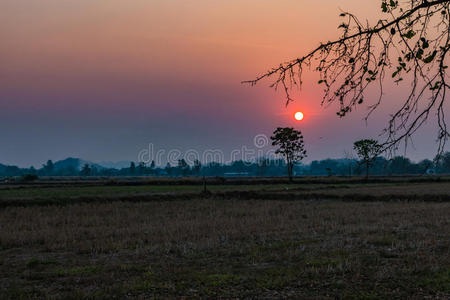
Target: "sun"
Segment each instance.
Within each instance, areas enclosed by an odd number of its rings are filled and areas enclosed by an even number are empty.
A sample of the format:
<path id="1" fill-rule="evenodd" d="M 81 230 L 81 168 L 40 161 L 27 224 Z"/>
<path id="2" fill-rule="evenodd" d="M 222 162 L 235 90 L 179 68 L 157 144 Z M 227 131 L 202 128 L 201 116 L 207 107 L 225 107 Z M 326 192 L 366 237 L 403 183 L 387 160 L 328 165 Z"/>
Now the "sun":
<path id="1" fill-rule="evenodd" d="M 296 112 L 294 116 L 297 121 L 301 121 L 304 117 L 304 114 L 301 112 Z"/>

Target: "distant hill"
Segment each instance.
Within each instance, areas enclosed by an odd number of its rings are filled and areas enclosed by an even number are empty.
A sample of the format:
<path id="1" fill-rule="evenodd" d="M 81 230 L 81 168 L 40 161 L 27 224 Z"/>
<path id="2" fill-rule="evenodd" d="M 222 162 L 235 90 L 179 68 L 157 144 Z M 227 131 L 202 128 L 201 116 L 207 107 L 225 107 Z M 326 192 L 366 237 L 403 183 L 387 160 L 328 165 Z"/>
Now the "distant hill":
<path id="1" fill-rule="evenodd" d="M 95 167 L 98 169 L 104 169 L 105 167 L 101 165 L 93 163 L 89 161 L 83 160 L 82 159 L 69 157 L 69 158 L 55 162 L 54 163 L 54 167 L 55 171 L 64 170 L 70 168 L 72 168 L 78 171 L 86 164 L 90 165 L 91 167 Z"/>
<path id="2" fill-rule="evenodd" d="M 106 161 L 100 162 L 97 164 L 105 168 L 112 168 L 119 169 L 131 167 L 130 166 L 131 161 L 125 161 L 126 160 L 122 161 L 114 162 Z"/>
<path id="3" fill-rule="evenodd" d="M 57 170 L 61 170 L 69 168 L 73 168 L 76 170 L 80 170 L 81 166 L 81 159 L 75 158 L 71 158 L 72 157 L 69 158 L 55 162 L 54 163 L 54 169 Z"/>

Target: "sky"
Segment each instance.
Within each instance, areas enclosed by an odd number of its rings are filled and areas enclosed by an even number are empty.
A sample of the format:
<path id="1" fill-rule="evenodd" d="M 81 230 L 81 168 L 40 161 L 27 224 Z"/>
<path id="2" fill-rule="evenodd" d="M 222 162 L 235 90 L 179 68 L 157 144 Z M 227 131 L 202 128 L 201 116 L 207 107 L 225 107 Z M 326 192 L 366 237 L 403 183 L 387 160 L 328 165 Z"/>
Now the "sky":
<path id="1" fill-rule="evenodd" d="M 265 0 L 40 0 L 1 0 L 0 8 L 0 163 L 39 167 L 48 159 L 57 160 L 72 156 L 95 162 L 127 160 L 137 161 L 148 148 L 168 152 L 175 150 L 184 153 L 194 150 L 201 154 L 210 149 L 220 149 L 227 161 L 235 149 L 254 148 L 254 137 L 260 135 L 269 136 L 277 126 L 292 126 L 303 131 L 309 160 L 342 157 L 351 150 L 353 141 L 363 138 L 377 138 L 386 121 L 404 91 L 396 89 L 386 96 L 387 102 L 366 123 L 362 120 L 367 111 L 363 106 L 342 120 L 336 116 L 337 106 L 320 107 L 322 91 L 314 74 L 306 73 L 302 91 L 292 91 L 295 102 L 286 107 L 283 93 L 269 88 L 269 81 L 252 88 L 241 83 L 280 63 L 304 54 L 321 42 L 338 37 L 339 12 L 349 10 L 370 21 L 379 17 L 379 1 L 367 1 L 362 8 L 359 0 L 314 1 L 298 0 L 269 1 Z M 430 122 L 420 130 L 406 154 L 414 160 L 433 157 L 437 151 L 435 123 Z M 295 111 L 303 111 L 306 117 L 300 122 L 293 120 Z"/>

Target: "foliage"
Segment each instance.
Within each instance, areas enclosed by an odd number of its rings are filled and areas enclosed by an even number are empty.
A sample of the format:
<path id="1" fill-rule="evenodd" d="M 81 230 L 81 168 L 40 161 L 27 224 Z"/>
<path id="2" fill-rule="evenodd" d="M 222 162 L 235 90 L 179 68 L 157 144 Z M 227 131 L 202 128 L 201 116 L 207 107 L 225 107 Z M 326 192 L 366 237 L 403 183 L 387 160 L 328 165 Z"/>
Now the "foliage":
<path id="1" fill-rule="evenodd" d="M 380 144 L 375 140 L 371 139 L 364 139 L 362 140 L 356 141 L 354 144 L 354 149 L 359 157 L 364 161 L 372 161 L 376 158 L 375 157 L 379 155 L 382 148 Z"/>
<path id="2" fill-rule="evenodd" d="M 354 149 L 364 165 L 366 165 L 366 177 L 368 177 L 368 174 L 370 165 L 376 158 L 380 153 L 382 149 L 382 147 L 376 140 L 370 139 L 365 139 L 357 141 L 354 144 Z"/>
<path id="3" fill-rule="evenodd" d="M 202 166 L 201 162 L 197 159 L 194 161 L 194 165 L 192 169 L 192 172 L 194 176 L 199 176 L 200 174 L 200 173 Z"/>
<path id="4" fill-rule="evenodd" d="M 387 81 L 399 84 L 403 81 L 409 82 L 408 87 L 410 91 L 397 110 L 393 112 L 384 131 L 386 139 L 383 145 L 383 149 L 395 149 L 401 141 L 407 142 L 414 132 L 422 126 L 432 112 L 437 113 L 438 141 L 438 154 L 442 153 L 449 135 L 444 116 L 444 105 L 449 87 L 447 57 L 450 47 L 450 0 L 409 0 L 404 2 L 382 0 L 381 9 L 385 16 L 373 25 L 363 21 L 350 12 L 341 12 L 343 21 L 338 27 L 341 32 L 340 37 L 335 40 L 322 43 L 304 56 L 299 57 L 275 67 L 252 80 L 243 82 L 253 85 L 266 78 L 273 78 L 272 86 L 276 89 L 281 85 L 286 95 L 287 103 L 293 100 L 289 93 L 293 86 L 301 86 L 304 68 L 312 68 L 320 74 L 319 84 L 325 89 L 322 104 L 338 103 L 340 108 L 336 115 L 343 117 L 365 101 L 366 91 L 369 86 L 375 85 L 379 87 L 379 97 L 373 102 L 368 104 L 369 111 L 365 119 L 379 106 L 384 98 L 384 87 Z"/>
<path id="5" fill-rule="evenodd" d="M 80 172 L 80 175 L 83 176 L 90 176 L 91 174 L 91 166 L 90 168 L 89 164 L 85 164 Z"/>
<path id="6" fill-rule="evenodd" d="M 53 160 L 48 160 L 46 164 L 44 165 L 43 166 L 44 171 L 48 174 L 51 175 L 52 175 L 52 174 L 54 170 L 54 165 L 52 161 Z"/>
<path id="7" fill-rule="evenodd" d="M 202 165 L 200 161 L 194 161 L 194 164 L 181 169 L 177 166 L 170 166 L 166 169 L 159 166 L 149 166 L 139 163 L 136 169 L 136 174 L 132 175 L 129 167 L 120 169 L 106 168 L 93 164 L 88 164 L 90 170 L 89 175 L 83 175 L 87 172 L 71 166 L 65 166 L 56 161 L 54 170 L 47 174 L 45 169 L 25 168 L 20 168 L 16 166 L 7 166 L 0 164 L 0 177 L 17 177 L 19 180 L 23 180 L 22 176 L 29 174 L 41 177 L 50 176 L 94 176 L 98 177 L 145 176 L 157 177 L 174 176 L 196 177 L 203 176 L 285 176 L 287 164 L 283 159 L 277 159 L 266 157 L 262 157 L 254 161 L 235 161 L 228 164 L 212 163 Z M 415 174 L 419 175 L 432 174 L 441 174 L 450 173 L 450 152 L 446 152 L 437 160 L 425 159 L 416 163 L 406 157 L 398 156 L 388 159 L 380 155 L 370 163 L 370 172 L 374 175 L 386 175 Z M 325 176 L 330 175 L 337 176 L 362 175 L 365 171 L 355 158 L 338 158 L 334 159 L 315 160 L 308 164 L 294 164 L 293 173 L 312 176 Z M 11 182 L 12 178 L 6 179 Z"/>
<path id="8" fill-rule="evenodd" d="M 283 156 L 286 160 L 289 178 L 292 179 L 293 168 L 294 164 L 300 161 L 306 157 L 306 151 L 304 148 L 303 136 L 301 131 L 295 129 L 290 127 L 283 128 L 279 127 L 273 132 L 273 137 L 271 135 L 272 145 L 278 147 L 275 153 Z"/>
<path id="9" fill-rule="evenodd" d="M 131 162 L 130 165 L 129 172 L 130 170 L 130 175 L 135 175 L 136 173 L 136 166 L 134 162 Z"/>

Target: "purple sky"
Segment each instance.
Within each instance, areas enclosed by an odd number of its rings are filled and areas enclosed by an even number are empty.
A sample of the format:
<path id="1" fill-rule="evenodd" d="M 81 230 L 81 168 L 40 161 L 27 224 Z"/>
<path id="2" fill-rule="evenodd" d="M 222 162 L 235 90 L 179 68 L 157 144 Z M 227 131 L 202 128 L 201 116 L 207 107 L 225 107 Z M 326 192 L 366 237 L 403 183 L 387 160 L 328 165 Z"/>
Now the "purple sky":
<path id="1" fill-rule="evenodd" d="M 343 156 L 357 139 L 369 137 L 376 138 L 385 124 L 387 114 L 399 105 L 398 101 L 407 91 L 407 86 L 387 89 L 386 103 L 369 121 L 368 127 L 362 119 L 366 111 L 363 107 L 343 120 L 336 117 L 336 107 L 322 108 L 320 104 L 321 89 L 316 85 L 316 76 L 307 74 L 303 91 L 292 93 L 297 101 L 286 108 L 282 94 L 268 88 L 268 82 L 253 88 L 240 84 L 241 80 L 249 79 L 278 63 L 305 53 L 320 42 L 337 36 L 340 8 L 354 10 L 360 2 L 355 0 L 335 1 L 328 5 L 292 0 L 279 2 L 242 0 L 224 1 L 196 1 L 174 0 L 137 1 L 43 0 L 38 1 L 4 0 L 0 3 L 1 28 L 0 59 L 0 163 L 39 167 L 48 159 L 58 160 L 71 156 L 93 161 L 137 160 L 140 151 L 152 143 L 156 149 L 178 149 L 183 152 L 192 149 L 202 152 L 208 149 L 221 149 L 227 158 L 233 149 L 253 147 L 253 137 L 258 134 L 269 135 L 278 126 L 294 126 L 304 132 L 309 160 Z M 433 156 L 436 151 L 436 127 L 431 120 L 417 135 L 407 154 L 415 160 Z M 380 7 L 376 0 L 373 5 L 355 10 L 362 15 L 373 19 Z M 294 122 L 293 113 L 298 110 L 305 112 L 305 121 Z"/>

